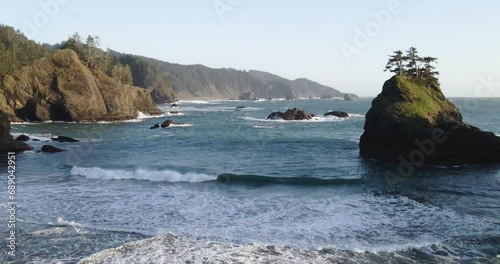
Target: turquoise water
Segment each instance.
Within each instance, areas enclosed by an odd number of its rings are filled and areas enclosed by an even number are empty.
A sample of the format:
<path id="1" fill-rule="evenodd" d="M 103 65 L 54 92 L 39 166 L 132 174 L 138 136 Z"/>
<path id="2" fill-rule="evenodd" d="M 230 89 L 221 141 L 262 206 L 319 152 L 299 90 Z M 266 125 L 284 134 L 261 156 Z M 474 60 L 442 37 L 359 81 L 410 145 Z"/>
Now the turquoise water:
<path id="1" fill-rule="evenodd" d="M 364 115 L 370 107 L 371 99 L 364 98 L 356 101 L 327 100 L 263 101 L 253 102 L 231 101 L 180 101 L 181 109 L 171 109 L 169 105 L 161 105 L 166 116 L 153 118 L 145 117 L 127 122 L 90 124 L 63 123 L 47 124 L 13 124 L 14 135 L 27 134 L 42 141 L 29 143 L 37 150 L 52 136 L 63 135 L 81 139 L 80 143 L 50 143 L 69 152 L 48 155 L 34 151 L 17 155 L 18 219 L 20 233 L 17 261 L 40 261 L 73 263 L 95 254 L 88 260 L 93 263 L 128 262 L 199 263 L 205 261 L 306 263 L 365 262 L 386 263 L 440 262 L 497 263 L 500 259 L 500 166 L 479 166 L 431 167 L 417 171 L 414 179 L 395 180 L 384 177 L 386 171 L 396 172 L 396 166 L 359 158 L 358 145 L 364 123 Z M 500 135 L 500 99 L 479 99 L 474 101 L 457 98 L 452 100 L 461 107 L 465 121 Z M 296 107 L 320 116 L 314 120 L 286 122 L 265 120 L 272 111 L 284 111 L 290 107 Z M 171 119 L 184 124 L 164 129 L 150 130 L 149 126 Z M 341 110 L 351 114 L 351 118 L 322 117 L 328 110 Z M 1 234 L 7 236 L 6 225 L 0 225 Z M 10 260 L 3 250 L 0 261 Z M 7 214 L 1 214 L 0 222 L 7 222 Z M 1 205 L 6 208 L 6 196 L 2 195 Z M 179 111 L 180 115 L 170 115 L 168 111 Z M 112 249 L 131 242 L 126 248 Z M 242 110 L 235 110 L 240 105 L 247 106 Z M 7 189 L 2 183 L 2 194 Z"/>

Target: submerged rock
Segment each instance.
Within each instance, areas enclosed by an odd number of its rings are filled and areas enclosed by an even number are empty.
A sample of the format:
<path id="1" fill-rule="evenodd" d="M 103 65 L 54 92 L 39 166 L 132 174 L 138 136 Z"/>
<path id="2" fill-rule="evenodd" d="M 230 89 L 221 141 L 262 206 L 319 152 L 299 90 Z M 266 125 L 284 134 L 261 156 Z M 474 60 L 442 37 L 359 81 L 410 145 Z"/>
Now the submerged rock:
<path id="1" fill-rule="evenodd" d="M 399 76 L 395 76 L 384 83 L 382 92 L 373 100 L 371 108 L 366 115 L 365 131 L 360 140 L 360 156 L 404 164 L 411 164 L 417 167 L 424 164 L 463 164 L 486 163 L 500 163 L 500 138 L 493 133 L 482 131 L 478 128 L 465 124 L 457 107 L 444 97 L 437 80 L 417 80 Z"/>
<path id="2" fill-rule="evenodd" d="M 240 106 L 236 107 L 236 109 L 244 109 L 247 107 L 245 106 Z"/>
<path id="3" fill-rule="evenodd" d="M 25 136 L 24 134 L 19 136 L 14 140 L 19 141 L 25 142 L 30 140 L 30 137 L 26 135 Z"/>
<path id="4" fill-rule="evenodd" d="M 43 151 L 41 152 L 51 153 L 55 153 L 67 151 L 68 150 L 63 150 L 53 146 L 49 145 L 44 145 L 41 150 Z"/>
<path id="5" fill-rule="evenodd" d="M 274 119 L 293 120 L 309 120 L 313 118 L 313 115 L 310 114 L 304 111 L 294 108 L 292 109 L 288 109 L 285 113 L 279 112 L 274 112 L 270 114 L 267 118 L 270 119 Z"/>
<path id="6" fill-rule="evenodd" d="M 284 113 L 282 112 L 274 112 L 270 114 L 267 118 L 268 119 L 283 119 L 284 115 Z"/>
<path id="7" fill-rule="evenodd" d="M 158 124 L 156 124 L 151 127 L 149 128 L 152 129 L 156 129 L 160 128 L 160 125 Z"/>
<path id="8" fill-rule="evenodd" d="M 80 142 L 80 141 L 70 137 L 63 136 L 59 136 L 55 138 L 51 138 L 52 141 L 54 141 L 62 143 L 71 143 Z"/>
<path id="9" fill-rule="evenodd" d="M 341 111 L 331 111 L 329 112 L 324 114 L 324 116 L 334 116 L 338 117 L 343 118 L 349 117 L 349 114 L 345 112 Z"/>
<path id="10" fill-rule="evenodd" d="M 164 128 L 169 127 L 171 125 L 178 124 L 176 121 L 172 120 L 167 120 L 161 124 L 161 127 Z"/>

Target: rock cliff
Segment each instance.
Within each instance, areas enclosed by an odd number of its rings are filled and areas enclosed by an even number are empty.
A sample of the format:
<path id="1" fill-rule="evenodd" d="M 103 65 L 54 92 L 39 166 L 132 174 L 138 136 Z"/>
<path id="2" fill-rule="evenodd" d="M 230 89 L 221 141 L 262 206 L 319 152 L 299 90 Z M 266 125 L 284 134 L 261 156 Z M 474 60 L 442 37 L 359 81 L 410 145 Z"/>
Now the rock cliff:
<path id="1" fill-rule="evenodd" d="M 23 142 L 14 140 L 10 133 L 10 121 L 9 121 L 6 113 L 0 111 L 0 154 L 5 154 L 9 152 L 19 152 L 28 150 L 32 150 L 33 148 L 27 144 Z M 2 157 L 2 161 L 5 159 Z"/>
<path id="2" fill-rule="evenodd" d="M 163 113 L 156 106 L 151 97 L 149 90 L 120 84 L 98 70 L 91 70 L 81 63 L 76 53 L 70 50 L 56 51 L 52 56 L 35 61 L 32 65 L 22 68 L 11 75 L 6 75 L 0 85 L 0 109 L 6 113 L 10 120 L 15 121 L 25 120 L 34 121 L 50 121 L 48 120 L 81 122 L 88 121 L 107 121 L 132 119 L 137 117 L 138 111 L 148 114 L 154 115 Z"/>

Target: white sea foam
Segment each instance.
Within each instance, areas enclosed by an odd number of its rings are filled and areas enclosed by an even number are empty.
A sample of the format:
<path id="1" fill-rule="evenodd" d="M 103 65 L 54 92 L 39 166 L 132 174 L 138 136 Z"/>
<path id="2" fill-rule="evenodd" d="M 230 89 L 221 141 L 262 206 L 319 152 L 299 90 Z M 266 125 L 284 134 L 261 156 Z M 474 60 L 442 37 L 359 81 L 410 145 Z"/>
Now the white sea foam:
<path id="1" fill-rule="evenodd" d="M 234 111 L 236 110 L 235 107 L 225 106 L 216 106 L 212 107 L 186 107 L 182 108 L 183 111 L 192 112 L 223 112 Z"/>
<path id="2" fill-rule="evenodd" d="M 318 117 L 313 117 L 313 119 L 307 120 L 293 120 L 273 119 L 260 118 L 248 117 L 239 117 L 242 119 L 249 121 L 265 122 L 284 123 L 294 122 L 299 123 L 316 123 L 331 122 L 335 122 L 347 120 L 345 118 L 331 117 L 322 117 L 316 116 Z"/>
<path id="3" fill-rule="evenodd" d="M 171 170 L 165 170 L 157 171 L 140 168 L 134 171 L 130 171 L 111 169 L 104 169 L 96 167 L 88 168 L 78 167 L 74 166 L 71 170 L 71 175 L 80 175 L 90 179 L 113 180 L 139 180 L 159 182 L 182 182 L 197 183 L 201 182 L 214 181 L 216 177 L 204 174 L 196 173 L 182 173 Z"/>
<path id="4" fill-rule="evenodd" d="M 49 120 L 47 121 L 43 121 L 44 124 L 77 124 L 77 122 L 71 121 L 72 122 L 63 121 L 59 121 Z"/>
<path id="5" fill-rule="evenodd" d="M 181 112 L 173 113 L 168 112 L 167 111 L 166 116 L 184 116 L 185 114 Z"/>
<path id="6" fill-rule="evenodd" d="M 351 261 L 360 262 L 364 263 L 371 258 L 380 259 L 376 253 L 368 253 L 362 250 L 352 250 L 358 254 L 352 255 L 343 251 L 333 250 L 326 251 L 320 250 L 307 250 L 298 248 L 273 246 L 262 244 L 235 244 L 216 241 L 212 241 L 205 239 L 191 239 L 175 236 L 170 234 L 166 236 L 151 238 L 137 241 L 125 244 L 116 248 L 106 249 L 80 261 L 79 263 L 130 263 L 134 262 L 149 263 L 155 262 L 162 263 L 280 263 L 331 263 L 344 262 L 347 258 Z M 429 242 L 417 245 L 406 244 L 396 248 L 392 248 L 391 251 L 404 250 L 427 246 L 436 245 Z M 408 259 L 403 256 L 395 253 L 393 261 Z"/>
<path id="7" fill-rule="evenodd" d="M 39 125 L 43 123 L 35 122 L 11 122 L 11 125 Z"/>
<path id="8" fill-rule="evenodd" d="M 227 102 L 230 100 L 219 99 L 215 99 L 213 100 L 181 100 L 175 103 L 179 105 L 182 104 L 213 104 Z"/>
<path id="9" fill-rule="evenodd" d="M 16 138 L 21 135 L 25 135 L 29 137 L 30 137 L 30 141 L 32 141 L 34 140 L 43 142 L 52 141 L 51 138 L 52 137 L 54 137 L 50 134 L 38 134 L 20 133 L 12 133 L 12 135 L 15 139 Z"/>
<path id="10" fill-rule="evenodd" d="M 148 115 L 143 113 L 139 111 L 138 110 L 138 114 L 137 119 L 141 119 L 139 120 L 145 119 L 156 118 L 160 117 L 164 117 L 165 115 L 166 114 L 156 115 Z"/>
<path id="11" fill-rule="evenodd" d="M 143 121 L 143 119 L 137 118 L 135 119 L 131 119 L 115 121 L 99 121 L 94 123 L 101 124 L 107 124 L 124 123 L 134 123 Z"/>
<path id="12" fill-rule="evenodd" d="M 170 128 L 185 127 L 191 127 L 194 125 L 190 124 L 173 124 L 169 126 L 166 128 Z"/>
<path id="13" fill-rule="evenodd" d="M 69 226 L 78 227 L 82 227 L 82 225 L 78 223 L 72 221 L 68 221 L 63 218 L 64 217 L 58 216 L 55 223 L 50 222 L 47 224 L 54 226 Z"/>

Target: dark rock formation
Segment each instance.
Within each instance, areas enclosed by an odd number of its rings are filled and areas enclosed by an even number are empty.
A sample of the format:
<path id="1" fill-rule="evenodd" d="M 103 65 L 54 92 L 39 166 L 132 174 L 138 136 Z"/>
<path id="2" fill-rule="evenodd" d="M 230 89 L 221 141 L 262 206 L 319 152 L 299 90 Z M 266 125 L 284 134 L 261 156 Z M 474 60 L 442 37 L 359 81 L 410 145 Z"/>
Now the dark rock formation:
<path id="1" fill-rule="evenodd" d="M 180 108 L 180 106 L 175 103 L 171 105 L 171 108 Z"/>
<path id="2" fill-rule="evenodd" d="M 325 113 L 324 116 L 334 116 L 342 118 L 346 118 L 349 117 L 349 114 L 345 112 L 341 111 L 330 111 L 332 112 Z"/>
<path id="3" fill-rule="evenodd" d="M 293 120 L 309 120 L 313 118 L 314 117 L 310 114 L 304 111 L 294 108 L 292 109 L 288 109 L 285 113 L 279 112 L 274 112 L 270 114 L 267 118 L 270 119 L 274 119 Z"/>
<path id="4" fill-rule="evenodd" d="M 274 112 L 270 114 L 267 118 L 268 119 L 275 119 L 273 120 L 280 119 L 284 119 L 283 116 L 284 118 L 284 113 L 282 112 Z"/>
<path id="5" fill-rule="evenodd" d="M 0 154 L 5 154 L 9 152 L 20 152 L 28 150 L 32 150 L 34 148 L 23 142 L 17 141 L 14 140 L 10 133 L 11 126 L 6 114 L 0 110 Z"/>
<path id="6" fill-rule="evenodd" d="M 236 109 L 244 109 L 247 107 L 245 106 L 240 106 L 236 107 Z"/>
<path id="7" fill-rule="evenodd" d="M 19 136 L 14 140 L 19 141 L 25 142 L 30 140 L 30 137 L 26 135 L 21 135 Z"/>
<path id="8" fill-rule="evenodd" d="M 242 94 L 239 98 L 239 100 L 255 100 L 257 99 L 255 93 L 253 92 L 249 92 Z"/>
<path id="9" fill-rule="evenodd" d="M 63 150 L 53 146 L 49 145 L 44 145 L 41 150 L 43 151 L 41 152 L 51 153 L 55 153 L 67 151 L 68 150 Z"/>
<path id="10" fill-rule="evenodd" d="M 158 124 L 156 124 L 151 127 L 149 128 L 152 129 L 156 129 L 160 128 L 160 125 Z"/>
<path id="11" fill-rule="evenodd" d="M 462 117 L 456 106 L 446 99 L 439 87 L 437 80 L 416 80 L 405 77 L 396 76 L 385 82 L 381 93 L 373 100 L 372 105 L 366 116 L 365 131 L 360 140 L 360 154 L 364 157 L 405 164 L 410 164 L 416 167 L 425 164 L 463 164 L 486 163 L 500 163 L 500 138 L 489 132 L 484 132 L 477 128 L 466 124 L 462 121 Z"/>
<path id="12" fill-rule="evenodd" d="M 181 113 L 178 111 L 170 111 L 169 114 L 173 115 L 177 115 Z"/>
<path id="13" fill-rule="evenodd" d="M 52 142 L 53 141 L 64 143 L 71 143 L 80 142 L 80 141 L 70 137 L 63 136 L 59 136 L 55 138 L 51 138 Z"/>
<path id="14" fill-rule="evenodd" d="M 162 129 L 163 128 L 166 128 L 170 126 L 171 125 L 178 124 L 176 121 L 172 120 L 167 120 L 161 124 Z"/>
<path id="15" fill-rule="evenodd" d="M 6 112 L 11 121 L 17 121 L 27 120 L 34 121 L 74 121 L 78 122 L 91 121 L 116 121 L 136 118 L 138 111 L 151 115 L 158 115 L 162 114 L 153 101 L 149 90 L 120 84 L 99 70 L 89 68 L 81 62 L 76 53 L 70 50 L 60 50 L 49 56 L 36 61 L 31 65 L 20 69 L 10 75 L 6 75 L 0 85 L 0 109 Z"/>

